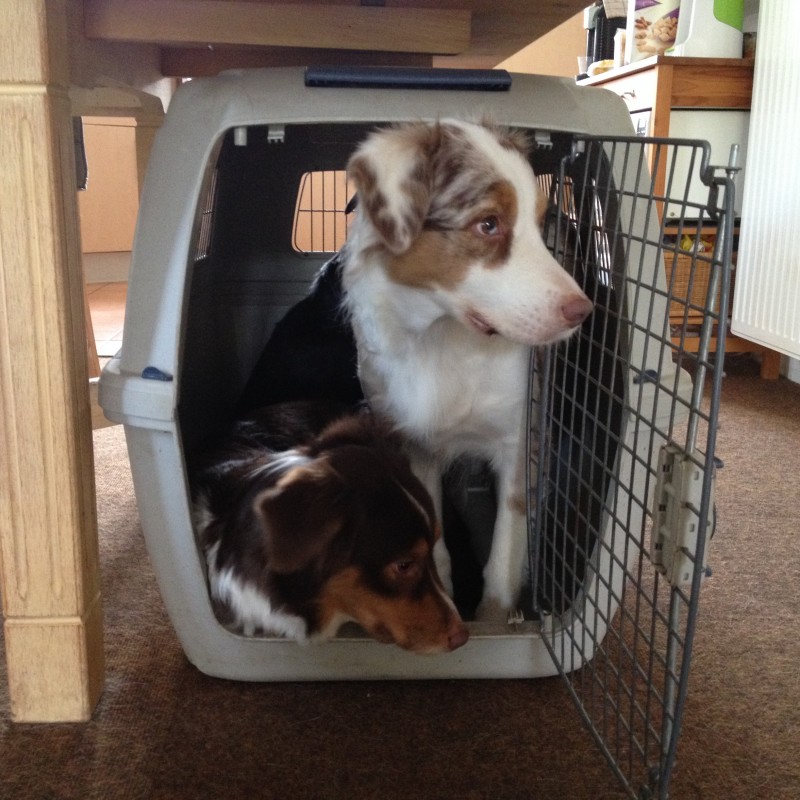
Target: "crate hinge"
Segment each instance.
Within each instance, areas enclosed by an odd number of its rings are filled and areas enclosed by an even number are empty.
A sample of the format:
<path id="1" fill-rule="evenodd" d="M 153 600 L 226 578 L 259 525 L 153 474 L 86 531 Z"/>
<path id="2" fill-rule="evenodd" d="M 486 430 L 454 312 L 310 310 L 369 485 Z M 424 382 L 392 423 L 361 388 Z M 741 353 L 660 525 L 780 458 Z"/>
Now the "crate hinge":
<path id="1" fill-rule="evenodd" d="M 268 126 L 267 135 L 267 140 L 268 144 L 283 144 L 285 140 L 285 125 L 281 124 L 272 124 Z"/>
<path id="2" fill-rule="evenodd" d="M 655 494 L 654 523 L 651 544 L 651 560 L 657 571 L 663 574 L 673 587 L 691 585 L 695 568 L 697 550 L 702 528 L 707 532 L 706 545 L 710 538 L 713 522 L 713 470 L 711 476 L 711 494 L 708 504 L 708 517 L 702 527 L 699 518 L 704 482 L 704 467 L 692 456 L 673 443 L 662 446 L 659 457 L 658 476 Z M 704 549 L 702 569 L 705 576 L 708 551 L 707 545 Z"/>

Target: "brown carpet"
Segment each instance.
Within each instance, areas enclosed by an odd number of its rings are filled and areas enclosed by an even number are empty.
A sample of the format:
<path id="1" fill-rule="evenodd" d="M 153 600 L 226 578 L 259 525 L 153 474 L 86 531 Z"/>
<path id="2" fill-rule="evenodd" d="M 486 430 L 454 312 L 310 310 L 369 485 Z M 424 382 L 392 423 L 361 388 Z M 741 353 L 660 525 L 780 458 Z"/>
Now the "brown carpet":
<path id="1" fill-rule="evenodd" d="M 108 671 L 105 691 L 92 721 L 84 725 L 16 725 L 9 722 L 4 666 L 0 666 L 0 796 L 3 800 L 185 798 L 331 798 L 345 800 L 428 798 L 567 800 L 616 800 L 626 797 L 583 727 L 560 680 L 331 683 L 319 684 L 242 684 L 207 678 L 186 662 L 164 612 L 144 550 L 120 427 L 95 432 Z M 800 797 L 800 599 L 800 546 L 794 536 L 800 527 L 797 493 L 800 465 L 800 385 L 762 382 L 747 359 L 730 359 L 717 454 L 726 462 L 718 481 L 719 524 L 710 555 L 715 575 L 704 586 L 688 704 L 671 796 L 676 800 L 795 800 Z"/>

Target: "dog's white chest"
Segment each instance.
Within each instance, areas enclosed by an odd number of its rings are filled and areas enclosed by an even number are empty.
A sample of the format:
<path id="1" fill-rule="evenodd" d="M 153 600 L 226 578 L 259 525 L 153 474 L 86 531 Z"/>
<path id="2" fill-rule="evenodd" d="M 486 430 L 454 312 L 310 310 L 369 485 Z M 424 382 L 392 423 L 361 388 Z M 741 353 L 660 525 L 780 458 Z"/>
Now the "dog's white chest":
<path id="1" fill-rule="evenodd" d="M 452 320 L 443 319 L 406 346 L 377 352 L 360 343 L 360 375 L 366 393 L 374 407 L 394 420 L 406 434 L 428 449 L 446 457 L 468 453 L 493 458 L 497 449 L 518 436 L 527 375 L 528 349 L 496 337 L 480 337 Z"/>
<path id="2" fill-rule="evenodd" d="M 230 566 L 221 570 L 217 568 L 217 555 L 220 542 L 216 542 L 206 554 L 210 587 L 212 597 L 228 606 L 237 624 L 245 636 L 251 636 L 259 632 L 286 637 L 300 641 L 306 640 L 307 626 L 305 620 L 294 614 L 288 614 L 276 608 L 260 588 L 241 579 L 234 568 Z"/>

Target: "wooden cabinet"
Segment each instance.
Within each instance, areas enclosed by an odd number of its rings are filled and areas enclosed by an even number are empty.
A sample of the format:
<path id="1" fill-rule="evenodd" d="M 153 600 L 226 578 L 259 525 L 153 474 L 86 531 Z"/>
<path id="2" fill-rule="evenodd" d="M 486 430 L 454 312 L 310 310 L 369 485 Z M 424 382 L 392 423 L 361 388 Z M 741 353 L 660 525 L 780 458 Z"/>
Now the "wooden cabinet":
<path id="1" fill-rule="evenodd" d="M 750 59 L 715 59 L 657 56 L 581 81 L 581 85 L 606 88 L 618 94 L 625 102 L 636 124 L 637 134 L 657 137 L 671 136 L 671 117 L 676 110 L 749 110 L 752 92 L 754 61 Z M 726 352 L 753 352 L 761 354 L 761 377 L 774 379 L 779 376 L 780 354 L 729 333 L 725 341 Z M 662 194 L 666 178 L 666 164 L 651 164 L 651 168 L 655 167 L 655 191 Z M 671 320 L 674 327 L 692 324 L 697 320 L 686 320 L 682 315 Z M 670 269 L 681 271 L 681 261 L 679 256 Z M 697 235 L 713 237 L 713 231 L 700 230 Z M 681 285 L 681 274 L 675 274 L 675 280 Z M 682 331 L 678 329 L 676 338 L 680 338 Z"/>
<path id="2" fill-rule="evenodd" d="M 136 121 L 132 118 L 106 117 L 87 117 L 83 119 L 84 138 L 88 167 L 88 183 L 86 191 L 78 193 L 82 248 L 84 253 L 131 251 L 139 200 L 137 152 L 136 147 Z"/>
<path id="3" fill-rule="evenodd" d="M 581 85 L 600 86 L 615 92 L 623 98 L 631 112 L 651 110 L 651 123 L 648 135 L 666 137 L 669 133 L 669 116 L 672 109 L 750 109 L 754 68 L 754 59 L 715 59 L 657 56 L 581 81 Z"/>
<path id="4" fill-rule="evenodd" d="M 676 112 L 695 111 L 750 111 L 754 69 L 754 59 L 715 59 L 656 56 L 598 76 L 580 81 L 581 85 L 597 86 L 613 91 L 624 100 L 635 122 L 637 134 L 658 137 L 686 135 L 678 132 Z M 665 180 L 666 164 L 650 164 L 655 168 L 656 192 L 663 192 Z M 713 155 L 723 163 L 727 162 L 727 151 Z M 702 138 L 710 138 L 716 131 L 710 130 Z"/>

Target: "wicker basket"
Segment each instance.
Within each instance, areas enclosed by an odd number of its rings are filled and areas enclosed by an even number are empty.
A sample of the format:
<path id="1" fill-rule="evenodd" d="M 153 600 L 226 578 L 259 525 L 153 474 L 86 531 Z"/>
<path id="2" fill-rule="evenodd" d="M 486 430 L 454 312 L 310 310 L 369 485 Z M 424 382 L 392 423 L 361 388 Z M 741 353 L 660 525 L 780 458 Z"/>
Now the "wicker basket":
<path id="1" fill-rule="evenodd" d="M 671 285 L 669 315 L 671 320 L 695 324 L 702 322 L 703 316 L 703 309 L 707 307 L 707 296 L 712 266 L 710 255 L 677 252 L 673 254 L 665 254 L 665 265 L 668 291 Z M 720 294 L 718 289 L 713 309 L 718 310 Z M 731 275 L 731 293 L 735 274 L 734 270 Z"/>

